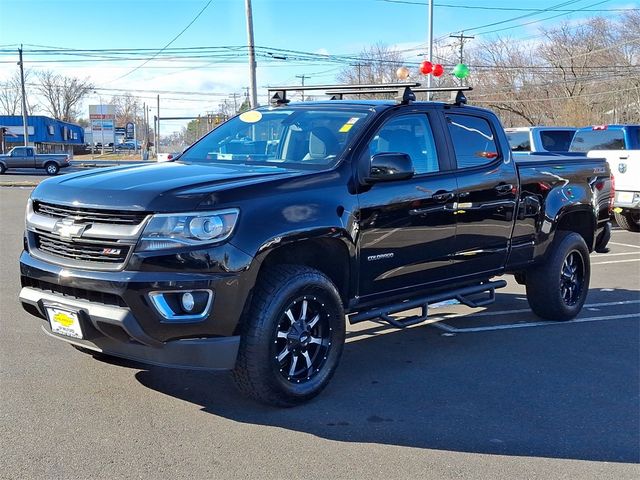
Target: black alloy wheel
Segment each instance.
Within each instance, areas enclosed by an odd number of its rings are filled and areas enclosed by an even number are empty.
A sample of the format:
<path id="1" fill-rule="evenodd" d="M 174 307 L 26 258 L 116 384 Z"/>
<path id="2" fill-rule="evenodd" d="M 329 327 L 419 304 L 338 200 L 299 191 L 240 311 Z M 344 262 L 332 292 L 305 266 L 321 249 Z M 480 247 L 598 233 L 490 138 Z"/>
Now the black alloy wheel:
<path id="1" fill-rule="evenodd" d="M 274 342 L 276 355 L 274 355 L 274 365 L 284 379 L 292 383 L 300 383 L 310 380 L 319 372 L 326 362 L 328 352 L 331 346 L 331 336 L 332 330 L 328 318 L 330 314 L 316 296 L 304 296 L 296 299 L 286 308 L 279 321 Z"/>
<path id="2" fill-rule="evenodd" d="M 548 248 L 548 254 L 537 265 L 527 270 L 525 279 L 527 299 L 531 308 L 536 315 L 549 320 L 560 321 L 570 320 L 579 314 L 586 300 L 590 281 L 590 274 L 589 251 L 583 238 L 579 233 L 568 231 L 556 231 L 554 240 Z"/>
<path id="3" fill-rule="evenodd" d="M 254 290 L 251 306 L 242 321 L 240 345 L 233 376 L 236 385 L 241 392 L 262 403 L 282 407 L 291 407 L 308 401 L 320 393 L 328 384 L 338 365 L 345 339 L 345 316 L 340 295 L 334 284 L 321 272 L 306 266 L 296 265 L 278 265 L 267 268 L 262 272 Z"/>
<path id="4" fill-rule="evenodd" d="M 585 274 L 584 263 L 580 254 L 578 251 L 573 251 L 565 258 L 561 272 L 561 294 L 564 301 L 567 306 L 572 306 L 576 304 L 581 295 L 584 282 L 584 272 Z"/>

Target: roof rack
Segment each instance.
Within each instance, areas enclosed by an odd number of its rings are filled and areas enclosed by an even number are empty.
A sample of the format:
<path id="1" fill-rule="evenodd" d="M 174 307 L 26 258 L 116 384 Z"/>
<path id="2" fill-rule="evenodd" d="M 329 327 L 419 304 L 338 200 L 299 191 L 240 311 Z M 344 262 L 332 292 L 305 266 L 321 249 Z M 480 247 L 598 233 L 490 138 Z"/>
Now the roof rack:
<path id="1" fill-rule="evenodd" d="M 399 83 L 376 84 L 351 84 L 329 85 L 289 86 L 269 87 L 268 92 L 270 99 L 270 103 L 275 106 L 286 105 L 291 101 L 287 98 L 287 92 L 314 91 L 325 91 L 325 94 L 331 96 L 333 100 L 342 100 L 344 95 L 381 94 L 396 94 L 395 100 L 402 104 L 407 104 L 416 100 L 415 93 L 430 92 L 456 92 L 452 96 L 452 100 L 455 105 L 459 106 L 467 103 L 467 99 L 463 92 L 472 90 L 471 86 L 447 87 L 421 87 L 421 84 L 417 82 L 397 82 Z"/>

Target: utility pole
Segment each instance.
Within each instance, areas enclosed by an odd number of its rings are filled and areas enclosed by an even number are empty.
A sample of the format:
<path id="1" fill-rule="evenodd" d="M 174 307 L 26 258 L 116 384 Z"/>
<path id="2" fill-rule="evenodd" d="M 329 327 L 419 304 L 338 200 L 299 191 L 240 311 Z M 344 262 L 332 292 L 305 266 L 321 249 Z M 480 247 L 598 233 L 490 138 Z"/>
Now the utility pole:
<path id="1" fill-rule="evenodd" d="M 433 0 L 428 0 L 428 61 L 433 63 Z M 433 75 L 427 75 L 427 86 L 429 89 L 432 85 L 432 79 Z M 427 101 L 431 101 L 431 92 L 427 92 Z"/>
<path id="2" fill-rule="evenodd" d="M 251 0 L 245 0 L 247 28 L 249 62 L 250 80 L 250 104 L 251 108 L 255 108 L 258 106 L 256 84 L 256 69 L 255 50 L 254 41 L 253 24 Z"/>
<path id="3" fill-rule="evenodd" d="M 475 38 L 474 36 L 466 36 L 465 37 L 464 32 L 461 31 L 459 35 L 450 35 L 450 38 L 454 38 L 459 40 L 459 63 L 464 63 L 464 49 L 465 41 L 467 40 L 471 40 Z M 463 85 L 463 79 L 459 79 L 460 85 Z"/>
<path id="4" fill-rule="evenodd" d="M 239 96 L 240 95 L 234 92 L 231 96 L 232 96 L 234 103 L 234 116 L 238 111 L 237 100 Z"/>
<path id="5" fill-rule="evenodd" d="M 24 142 L 24 146 L 28 146 L 28 117 L 26 103 L 26 99 L 25 84 L 23 62 L 23 60 L 22 43 L 19 49 L 19 62 L 21 81 L 22 103 L 23 130 Z"/>
<path id="6" fill-rule="evenodd" d="M 297 75 L 294 77 L 302 79 L 301 80 L 301 86 L 303 86 L 304 88 L 305 82 L 305 78 L 309 78 L 309 76 L 303 74 L 301 75 Z M 304 90 L 300 93 L 302 93 L 302 100 L 304 103 L 305 98 L 304 94 Z"/>
<path id="7" fill-rule="evenodd" d="M 157 113 L 156 134 L 156 149 L 155 147 L 156 155 L 156 159 L 160 151 L 160 102 L 159 93 L 157 96 Z"/>

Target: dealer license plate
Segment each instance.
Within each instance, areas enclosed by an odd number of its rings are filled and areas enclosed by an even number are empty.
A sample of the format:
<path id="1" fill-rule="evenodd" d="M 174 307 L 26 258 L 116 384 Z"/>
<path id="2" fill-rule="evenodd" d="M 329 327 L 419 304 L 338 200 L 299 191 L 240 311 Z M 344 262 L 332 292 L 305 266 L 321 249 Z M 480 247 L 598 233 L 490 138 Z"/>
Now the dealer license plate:
<path id="1" fill-rule="evenodd" d="M 622 203 L 632 203 L 634 193 L 632 192 L 618 192 L 617 195 L 617 202 Z"/>
<path id="2" fill-rule="evenodd" d="M 83 338 L 82 330 L 80 324 L 77 312 L 61 309 L 54 307 L 48 307 L 46 308 L 50 323 L 52 332 L 70 337 L 81 339 Z"/>

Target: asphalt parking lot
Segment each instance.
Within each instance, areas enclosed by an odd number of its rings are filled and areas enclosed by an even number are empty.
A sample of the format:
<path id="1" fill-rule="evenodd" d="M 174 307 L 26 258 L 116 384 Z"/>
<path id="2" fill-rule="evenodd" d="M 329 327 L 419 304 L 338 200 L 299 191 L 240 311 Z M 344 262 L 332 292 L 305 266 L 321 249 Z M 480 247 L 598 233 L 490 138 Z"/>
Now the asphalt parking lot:
<path id="1" fill-rule="evenodd" d="M 575 321 L 564 323 L 542 322 L 528 310 L 523 288 L 510 279 L 491 307 L 474 309 L 448 304 L 433 310 L 431 322 L 400 331 L 383 324 L 365 323 L 351 327 L 341 365 L 331 384 L 319 398 L 304 407 L 280 410 L 259 406 L 238 395 L 226 373 L 185 372 L 93 357 L 43 335 L 39 321 L 25 313 L 18 304 L 19 281 L 18 266 L 27 188 L 0 188 L 0 239 L 2 264 L 0 287 L 0 478 L 404 478 L 438 479 L 471 478 L 587 478 L 638 479 L 640 451 L 640 235 L 614 229 L 608 254 L 593 254 L 591 288 L 585 309 Z"/>

